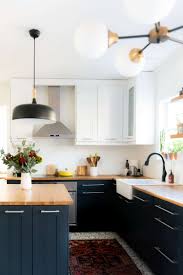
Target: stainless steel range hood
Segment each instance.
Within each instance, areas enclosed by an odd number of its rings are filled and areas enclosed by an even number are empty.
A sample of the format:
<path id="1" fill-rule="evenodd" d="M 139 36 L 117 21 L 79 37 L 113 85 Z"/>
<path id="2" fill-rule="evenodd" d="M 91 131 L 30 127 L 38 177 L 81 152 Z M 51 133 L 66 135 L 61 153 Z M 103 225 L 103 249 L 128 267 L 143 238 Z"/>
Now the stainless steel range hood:
<path id="1" fill-rule="evenodd" d="M 61 118 L 60 111 L 62 107 L 60 106 L 65 103 L 62 103 L 61 105 L 61 92 L 60 87 L 48 87 L 48 104 L 55 110 L 56 116 L 57 121 L 55 123 L 51 124 L 46 124 L 40 127 L 38 128 L 40 129 L 34 128 L 33 133 L 33 137 L 63 137 L 68 138 L 72 136 L 72 132 L 61 122 Z"/>

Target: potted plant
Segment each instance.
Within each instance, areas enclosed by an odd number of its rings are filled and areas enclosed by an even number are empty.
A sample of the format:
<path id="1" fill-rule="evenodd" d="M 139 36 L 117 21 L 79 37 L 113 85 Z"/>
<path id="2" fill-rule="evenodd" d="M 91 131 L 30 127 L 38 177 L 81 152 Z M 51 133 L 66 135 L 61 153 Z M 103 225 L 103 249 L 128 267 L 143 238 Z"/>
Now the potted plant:
<path id="1" fill-rule="evenodd" d="M 177 155 L 177 158 L 180 159 L 182 159 L 183 157 L 182 155 L 183 151 L 183 141 L 181 140 L 177 140 L 173 141 L 173 149 L 174 153 L 178 154 Z"/>
<path id="2" fill-rule="evenodd" d="M 9 153 L 6 154 L 3 149 L 0 151 L 2 160 L 5 165 L 7 165 L 8 169 L 14 168 L 16 172 L 21 173 L 21 187 L 24 189 L 31 189 L 32 187 L 31 173 L 37 172 L 36 171 L 33 167 L 38 164 L 42 162 L 42 158 L 38 154 L 38 150 L 35 150 L 35 143 L 31 143 L 27 144 L 25 140 L 23 140 L 20 146 L 16 146 L 16 152 L 14 155 Z"/>

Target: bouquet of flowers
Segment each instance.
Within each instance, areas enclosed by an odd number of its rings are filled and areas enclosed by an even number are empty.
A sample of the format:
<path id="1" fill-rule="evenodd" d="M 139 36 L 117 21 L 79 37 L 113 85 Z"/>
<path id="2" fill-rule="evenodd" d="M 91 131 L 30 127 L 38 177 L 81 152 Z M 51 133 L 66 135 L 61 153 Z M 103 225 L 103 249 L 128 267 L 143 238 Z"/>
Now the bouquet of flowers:
<path id="1" fill-rule="evenodd" d="M 16 146 L 16 151 L 17 151 L 15 155 L 13 155 L 9 153 L 6 154 L 3 149 L 0 152 L 0 156 L 4 164 L 8 166 L 8 169 L 13 168 L 18 173 L 35 173 L 36 171 L 33 167 L 38 164 L 42 162 L 42 157 L 38 155 L 39 150 L 35 150 L 35 143 L 31 143 L 27 144 L 25 140 L 23 140 L 20 146 Z"/>

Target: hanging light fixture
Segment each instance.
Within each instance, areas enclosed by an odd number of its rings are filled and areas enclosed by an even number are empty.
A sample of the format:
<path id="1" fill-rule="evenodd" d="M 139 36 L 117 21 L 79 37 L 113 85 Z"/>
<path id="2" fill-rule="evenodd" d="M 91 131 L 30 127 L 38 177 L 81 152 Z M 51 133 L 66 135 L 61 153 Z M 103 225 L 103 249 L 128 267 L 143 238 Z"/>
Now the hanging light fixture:
<path id="1" fill-rule="evenodd" d="M 118 38 L 116 34 L 108 30 L 106 25 L 99 23 L 92 22 L 88 22 L 85 24 L 81 24 L 77 30 L 76 30 L 74 38 L 74 43 L 75 47 L 81 56 L 86 57 L 91 59 L 95 59 L 100 57 L 104 55 L 110 45 L 111 46 L 116 40 L 117 42 Z"/>
<path id="2" fill-rule="evenodd" d="M 115 66 L 121 75 L 128 78 L 133 77 L 137 75 L 143 70 L 145 62 L 143 52 L 142 53 L 141 49 L 135 48 L 131 50 L 130 50 L 128 46 L 124 47 L 123 47 L 118 50 L 115 61 Z"/>
<path id="3" fill-rule="evenodd" d="M 35 39 L 39 37 L 40 33 L 40 31 L 36 29 L 31 29 L 29 32 L 30 36 L 33 38 L 34 42 L 34 52 L 33 61 L 34 65 L 33 70 L 33 82 L 32 99 L 32 103 L 28 104 L 23 104 L 19 105 L 14 108 L 12 118 L 13 120 L 22 119 L 25 121 L 27 118 L 30 123 L 31 121 L 35 124 L 46 123 L 54 123 L 56 120 L 56 115 L 54 111 L 50 106 L 39 104 L 37 104 L 36 97 L 36 93 L 35 74 L 36 70 L 35 65 L 35 56 L 36 58 L 35 51 Z"/>
<path id="4" fill-rule="evenodd" d="M 150 30 L 148 34 L 133 35 L 127 36 L 120 36 L 116 33 L 110 31 L 102 24 L 97 24 L 91 25 L 80 28 L 76 31 L 75 36 L 75 46 L 77 51 L 83 56 L 95 59 L 103 55 L 106 50 L 114 44 L 121 40 L 132 39 L 146 38 L 149 42 L 142 48 L 133 48 L 132 50 L 123 48 L 120 49 L 117 56 L 115 61 L 115 65 L 120 74 L 125 77 L 131 77 L 135 76 L 143 70 L 145 62 L 143 52 L 152 44 L 158 44 L 163 43 L 167 41 L 171 41 L 176 43 L 183 44 L 183 40 L 181 40 L 171 36 L 171 33 L 175 32 L 183 28 L 183 26 L 179 26 L 172 29 L 170 29 L 166 26 L 163 26 L 158 22 L 154 24 L 154 28 Z M 89 34 L 91 30 L 91 35 Z"/>

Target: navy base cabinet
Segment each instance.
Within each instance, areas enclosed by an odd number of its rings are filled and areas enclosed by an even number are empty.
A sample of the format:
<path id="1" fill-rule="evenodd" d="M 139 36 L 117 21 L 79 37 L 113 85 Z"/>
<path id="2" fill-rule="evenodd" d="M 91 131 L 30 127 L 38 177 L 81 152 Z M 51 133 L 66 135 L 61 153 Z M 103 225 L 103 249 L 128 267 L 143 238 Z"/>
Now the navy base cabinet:
<path id="1" fill-rule="evenodd" d="M 0 274 L 5 275 L 32 275 L 32 211 L 31 207 L 11 206 L 1 206 L 0 209 Z"/>
<path id="2" fill-rule="evenodd" d="M 68 248 L 67 250 L 68 242 L 68 218 L 67 207 L 47 206 L 49 207 L 37 206 L 33 208 L 33 269 L 33 275 L 64 275 L 68 274 Z"/>
<path id="3" fill-rule="evenodd" d="M 67 275 L 68 273 L 68 206 L 0 206 L 0 274 L 5 275 Z"/>
<path id="4" fill-rule="evenodd" d="M 78 223 L 77 231 L 89 231 L 112 230 L 114 227 L 113 216 L 114 218 L 113 211 L 114 207 L 113 202 L 113 197 L 115 192 L 114 183 L 112 180 L 96 180 L 90 181 L 92 180 L 84 181 L 85 180 L 78 182 L 78 189 L 77 212 L 77 225 Z"/>

